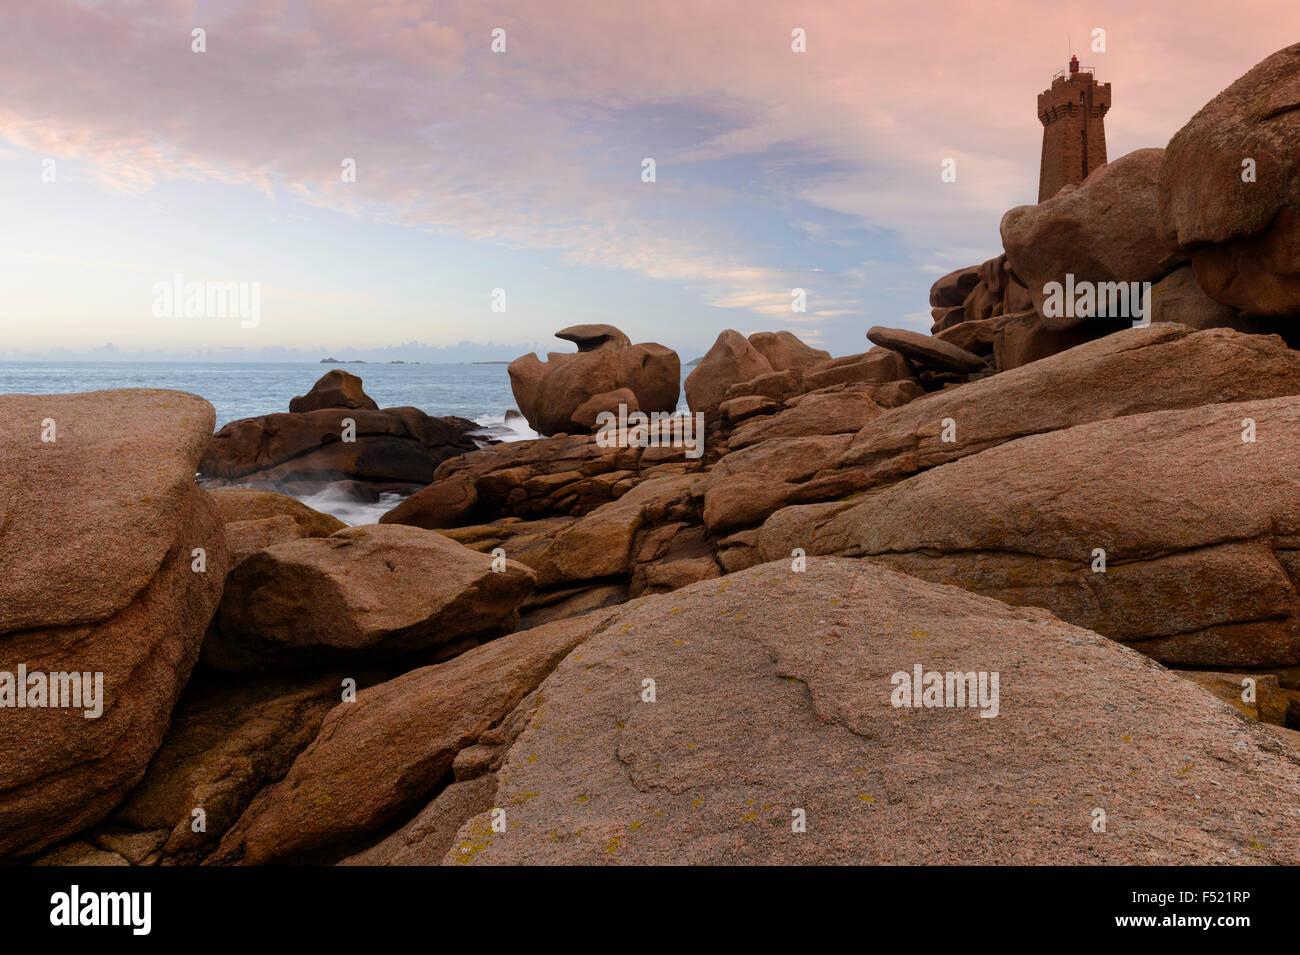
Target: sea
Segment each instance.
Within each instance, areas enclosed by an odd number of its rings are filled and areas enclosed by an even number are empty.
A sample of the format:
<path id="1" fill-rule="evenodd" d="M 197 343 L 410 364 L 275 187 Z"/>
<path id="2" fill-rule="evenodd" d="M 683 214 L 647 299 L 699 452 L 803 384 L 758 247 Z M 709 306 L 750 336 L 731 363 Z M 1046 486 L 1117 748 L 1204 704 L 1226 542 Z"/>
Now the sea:
<path id="1" fill-rule="evenodd" d="M 433 416 L 457 415 L 487 426 L 504 425 L 506 411 L 516 407 L 505 364 L 347 363 L 343 364 L 238 362 L 0 362 L 0 394 L 45 394 L 80 392 L 120 388 L 155 388 L 187 391 L 205 398 L 214 406 L 218 428 L 231 420 L 288 411 L 291 398 L 306 394 L 320 377 L 333 368 L 342 368 L 363 379 L 365 391 L 382 407 L 415 406 Z M 537 436 L 532 432 L 519 431 L 515 439 Z"/>
<path id="2" fill-rule="evenodd" d="M 329 364 L 306 362 L 170 362 L 0 361 L 0 395 L 69 393 L 122 388 L 154 388 L 186 391 L 203 397 L 215 407 L 217 428 L 232 420 L 287 411 L 291 398 L 308 393 L 314 383 L 331 368 L 342 368 L 363 379 L 365 392 L 382 407 L 414 406 L 433 416 L 457 415 L 480 424 L 482 438 L 509 441 L 538 437 L 523 421 L 513 416 L 507 423 L 506 412 L 516 408 L 505 363 L 354 363 Z M 376 505 L 316 496 L 303 498 L 304 502 L 351 524 L 371 524 L 401 499 L 388 494 Z"/>

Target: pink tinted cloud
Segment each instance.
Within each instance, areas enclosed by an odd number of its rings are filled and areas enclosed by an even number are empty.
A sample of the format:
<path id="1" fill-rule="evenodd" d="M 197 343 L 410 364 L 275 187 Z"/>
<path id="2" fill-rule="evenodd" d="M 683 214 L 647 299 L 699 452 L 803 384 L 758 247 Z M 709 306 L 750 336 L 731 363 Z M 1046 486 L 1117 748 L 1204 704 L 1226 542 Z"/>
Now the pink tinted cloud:
<path id="1" fill-rule="evenodd" d="M 996 0 L 919 4 L 911 0 L 794 4 L 772 0 L 639 4 L 584 0 L 533 3 L 493 0 L 316 0 L 233 3 L 210 15 L 206 5 L 170 0 L 46 1 L 5 7 L 0 26 L 0 136 L 40 153 L 89 159 L 103 182 L 139 192 L 162 178 L 211 178 L 285 191 L 304 202 L 409 225 L 560 251 L 572 260 L 715 286 L 716 302 L 746 301 L 798 278 L 747 262 L 744 236 L 630 219 L 625 214 L 638 169 L 629 170 L 627 185 L 612 181 L 599 164 L 607 146 L 587 116 L 633 107 L 695 103 L 714 111 L 725 128 L 710 140 L 676 148 L 648 143 L 663 168 L 704 159 L 770 155 L 783 147 L 835 163 L 835 172 L 777 177 L 759 201 L 798 198 L 896 230 L 917 258 L 953 267 L 993 254 L 1001 211 L 1034 198 L 1039 138 L 1034 98 L 1066 60 L 1066 36 L 1116 92 L 1107 130 L 1112 155 L 1166 141 L 1210 96 L 1298 33 L 1300 10 L 1261 0 L 1233 2 L 1073 3 Z M 938 163 L 949 156 L 958 160 L 958 183 L 940 184 Z M 507 29 L 508 54 L 489 52 L 492 28 Z M 190 53 L 190 29 L 206 28 L 208 53 Z M 668 200 L 690 208 L 703 194 L 681 186 Z M 806 30 L 808 53 L 792 54 L 789 39 L 793 28 Z M 356 184 L 338 179 L 343 157 L 358 160 Z M 1087 50 L 1096 27 L 1107 30 L 1106 53 Z"/>

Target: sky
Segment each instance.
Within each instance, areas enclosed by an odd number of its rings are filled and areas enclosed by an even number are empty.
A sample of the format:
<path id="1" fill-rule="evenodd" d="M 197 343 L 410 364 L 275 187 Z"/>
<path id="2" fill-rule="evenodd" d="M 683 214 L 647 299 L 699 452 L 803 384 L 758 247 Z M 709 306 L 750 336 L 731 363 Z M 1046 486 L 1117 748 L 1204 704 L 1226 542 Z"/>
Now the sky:
<path id="1" fill-rule="evenodd" d="M 999 255 L 998 222 L 1007 208 L 1036 201 L 1041 134 L 1035 99 L 1075 51 L 1113 91 L 1106 127 L 1109 157 L 1165 143 L 1204 103 L 1270 53 L 1300 38 L 1300 7 L 1289 0 L 1045 3 L 1040 0 L 789 2 L 762 0 L 506 0 L 0 0 L 0 359 L 89 352 L 105 357 L 509 359 L 529 350 L 572 350 L 551 335 L 572 323 L 603 322 L 698 358 L 722 330 L 789 330 L 837 355 L 864 351 L 872 324 L 929 330 L 928 288 L 939 275 Z M 257 319 L 168 308 L 161 297 L 180 283 L 245 283 L 257 292 Z M 791 311 L 795 288 L 806 290 L 806 312 Z M 955 160 L 956 182 L 941 180 L 944 160 Z"/>

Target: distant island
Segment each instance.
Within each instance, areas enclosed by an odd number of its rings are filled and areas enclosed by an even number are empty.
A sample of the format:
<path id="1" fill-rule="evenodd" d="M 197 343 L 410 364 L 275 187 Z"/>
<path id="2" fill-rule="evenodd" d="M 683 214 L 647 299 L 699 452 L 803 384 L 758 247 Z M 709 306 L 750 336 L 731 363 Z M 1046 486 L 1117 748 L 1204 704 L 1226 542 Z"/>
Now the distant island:
<path id="1" fill-rule="evenodd" d="M 320 359 L 320 364 L 363 364 L 370 363 L 365 360 L 339 360 L 332 357 Z M 416 361 L 394 360 L 389 360 L 387 364 L 419 364 L 422 362 Z"/>
<path id="2" fill-rule="evenodd" d="M 479 361 L 470 363 L 474 365 L 508 365 L 513 362 L 508 361 Z"/>

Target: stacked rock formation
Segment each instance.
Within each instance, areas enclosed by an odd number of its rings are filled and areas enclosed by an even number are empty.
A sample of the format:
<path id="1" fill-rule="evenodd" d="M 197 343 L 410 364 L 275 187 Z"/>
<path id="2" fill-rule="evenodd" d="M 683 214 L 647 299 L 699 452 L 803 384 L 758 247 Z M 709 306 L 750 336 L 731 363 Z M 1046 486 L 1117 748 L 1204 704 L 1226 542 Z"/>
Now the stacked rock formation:
<path id="1" fill-rule="evenodd" d="M 545 363 L 531 353 L 513 361 L 508 368 L 512 389 L 522 415 L 540 435 L 592 432 L 602 411 L 617 414 L 621 405 L 626 411 L 671 413 L 676 410 L 680 385 L 680 360 L 674 351 L 656 343 L 632 344 L 625 334 L 609 324 L 576 325 L 557 332 L 556 337 L 577 344 L 577 354 L 550 353 Z"/>

